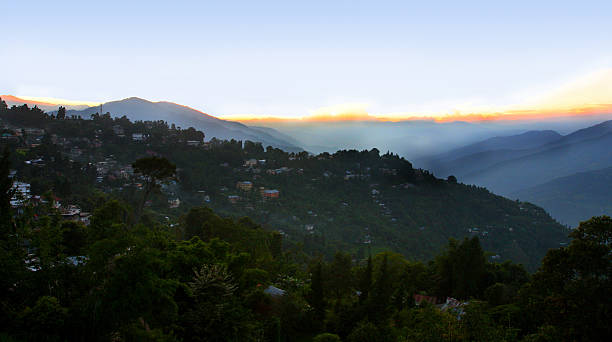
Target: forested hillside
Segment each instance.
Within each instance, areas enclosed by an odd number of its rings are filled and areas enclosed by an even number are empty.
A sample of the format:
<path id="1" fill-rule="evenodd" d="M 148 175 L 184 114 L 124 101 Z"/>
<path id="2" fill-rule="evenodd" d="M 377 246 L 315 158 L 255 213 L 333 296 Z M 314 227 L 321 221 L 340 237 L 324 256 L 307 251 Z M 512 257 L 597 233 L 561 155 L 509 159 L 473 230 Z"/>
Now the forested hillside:
<path id="1" fill-rule="evenodd" d="M 167 216 L 172 221 L 192 206 L 205 205 L 224 215 L 235 217 L 248 216 L 269 230 L 280 232 L 288 245 L 299 245 L 310 254 L 322 253 L 330 258 L 337 249 L 348 251 L 360 257 L 365 256 L 368 250 L 379 251 L 390 249 L 419 260 L 430 260 L 450 238 L 479 236 L 494 260 L 511 260 L 522 263 L 534 271 L 547 250 L 566 242 L 566 231 L 540 208 L 494 195 L 485 189 L 456 183 L 453 179 L 445 180 L 437 179 L 425 170 L 414 169 L 409 162 L 391 153 L 382 154 L 376 149 L 365 151 L 339 151 L 333 154 L 310 155 L 306 152 L 292 153 L 250 142 L 212 140 L 209 144 L 203 142 L 204 133 L 191 129 L 178 129 L 163 122 L 131 122 L 127 119 L 95 114 L 91 120 L 56 118 L 20 106 L 5 113 L 2 118 L 12 125 L 43 128 L 45 132 L 38 146 L 22 148 L 13 156 L 18 178 L 31 183 L 32 192 L 40 195 L 50 190 L 60 197 L 89 211 L 94 197 L 111 195 L 133 204 L 139 193 L 138 181 L 131 178 L 128 169 L 133 161 L 144 156 L 163 156 L 178 166 L 177 179 L 152 197 L 146 208 L 160 220 Z M 43 160 L 39 165 L 27 164 L 32 160 Z M 169 202 L 178 200 L 180 204 L 169 207 Z"/>

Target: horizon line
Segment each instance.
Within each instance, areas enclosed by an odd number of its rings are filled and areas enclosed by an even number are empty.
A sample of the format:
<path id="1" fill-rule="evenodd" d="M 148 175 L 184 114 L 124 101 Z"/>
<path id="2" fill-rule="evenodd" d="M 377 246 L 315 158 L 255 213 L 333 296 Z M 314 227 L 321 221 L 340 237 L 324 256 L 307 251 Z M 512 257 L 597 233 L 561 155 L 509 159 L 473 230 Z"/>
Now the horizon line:
<path id="1" fill-rule="evenodd" d="M 132 96 L 117 100 L 102 102 L 79 101 L 48 97 L 18 96 L 6 94 L 0 95 L 2 99 L 15 102 L 22 102 L 28 104 L 49 106 L 60 105 L 96 107 L 111 102 L 121 101 L 134 98 L 153 103 L 169 103 L 189 109 L 224 120 L 245 123 L 294 123 L 359 122 L 388 122 L 427 121 L 440 123 L 455 122 L 478 122 L 532 120 L 544 120 L 558 118 L 583 117 L 601 115 L 612 115 L 612 103 L 586 104 L 582 106 L 556 109 L 512 109 L 503 111 L 472 111 L 464 113 L 457 110 L 453 113 L 427 114 L 418 114 L 405 112 L 401 113 L 368 113 L 364 107 L 353 107 L 335 112 L 328 107 L 324 107 L 314 111 L 310 115 L 298 116 L 243 114 L 227 114 L 213 115 L 189 106 L 165 100 L 151 101 L 140 97 Z M 347 107 L 345 103 L 334 107 Z"/>

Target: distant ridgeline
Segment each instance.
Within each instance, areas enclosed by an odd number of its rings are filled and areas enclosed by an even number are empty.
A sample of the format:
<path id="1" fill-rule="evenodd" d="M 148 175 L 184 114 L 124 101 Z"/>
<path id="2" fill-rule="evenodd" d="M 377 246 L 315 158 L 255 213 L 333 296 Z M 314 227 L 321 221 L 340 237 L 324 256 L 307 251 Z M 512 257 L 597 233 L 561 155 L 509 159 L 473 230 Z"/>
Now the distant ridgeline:
<path id="1" fill-rule="evenodd" d="M 500 197 L 483 188 L 459 184 L 453 176 L 446 180 L 436 178 L 427 171 L 413 168 L 411 163 L 392 153 L 380 154 L 377 149 L 360 151 L 352 150 L 312 155 L 306 152 L 290 153 L 249 141 L 204 140 L 204 133 L 191 128 L 181 130 L 162 121 L 137 121 L 96 114 L 87 119 L 77 117 L 67 118 L 61 110 L 56 117 L 23 106 L 10 108 L 0 108 L 2 124 L 2 145 L 10 145 L 17 180 L 31 184 L 31 194 L 39 195 L 51 190 L 64 201 L 91 211 L 99 203 L 98 199 L 110 196 L 133 204 L 139 197 L 140 185 L 130 166 L 136 159 L 146 156 L 164 156 L 177 166 L 178 179 L 162 186 L 161 191 L 145 204 L 145 209 L 152 218 L 165 223 L 175 222 L 192 207 L 205 205 L 226 216 L 237 217 L 247 216 L 267 229 L 279 232 L 284 238 L 284 245 L 293 248 L 301 246 L 306 253 L 330 256 L 337 250 L 348 251 L 358 258 L 390 248 L 413 259 L 429 260 L 440 252 L 449 239 L 478 236 L 491 261 L 513 260 L 535 271 L 547 250 L 567 243 L 567 230 L 537 206 Z"/>

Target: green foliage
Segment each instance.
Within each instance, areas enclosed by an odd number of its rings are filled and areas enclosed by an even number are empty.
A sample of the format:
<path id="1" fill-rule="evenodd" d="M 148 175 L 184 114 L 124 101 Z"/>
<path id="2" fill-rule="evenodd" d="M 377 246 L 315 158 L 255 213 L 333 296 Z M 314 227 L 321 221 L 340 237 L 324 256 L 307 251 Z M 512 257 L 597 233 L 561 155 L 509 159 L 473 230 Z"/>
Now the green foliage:
<path id="1" fill-rule="evenodd" d="M 383 342 L 391 340 L 391 335 L 387 329 L 383 328 L 377 326 L 372 323 L 365 321 L 367 322 L 362 322 L 348 335 L 347 340 L 349 342 Z"/>
<path id="2" fill-rule="evenodd" d="M 95 210 L 93 215 L 90 219 L 91 223 L 88 229 L 88 237 L 91 242 L 116 237 L 120 235 L 127 229 L 127 225 L 129 218 L 129 209 L 118 201 L 116 199 L 111 201 L 107 202 L 101 207 Z"/>
<path id="3" fill-rule="evenodd" d="M 325 277 L 327 281 L 327 287 L 338 304 L 342 299 L 351 295 L 352 287 L 352 278 L 353 276 L 351 272 L 352 264 L 352 258 L 350 254 L 338 251 L 334 256 L 333 260 L 329 266 Z"/>
<path id="4" fill-rule="evenodd" d="M 176 166 L 170 162 L 165 158 L 162 158 L 153 156 L 153 157 L 142 158 L 133 163 L 132 166 L 134 168 L 134 172 L 142 175 L 148 183 L 154 183 L 157 181 L 168 179 L 174 177 L 176 170 Z"/>
<path id="5" fill-rule="evenodd" d="M 188 284 L 194 302 L 192 306 L 184 315 L 184 320 L 190 325 L 189 340 L 198 341 L 225 341 L 230 340 L 237 341 L 247 339 L 249 327 L 243 323 L 247 312 L 234 302 L 233 295 L 237 288 L 225 266 L 215 264 L 204 265 L 195 272 L 194 280 Z"/>
<path id="6" fill-rule="evenodd" d="M 341 340 L 339 336 L 335 334 L 329 333 L 323 333 L 318 335 L 313 338 L 313 342 L 341 342 Z"/>
<path id="7" fill-rule="evenodd" d="M 369 255 L 365 269 L 363 269 L 360 279 L 359 284 L 359 289 L 361 293 L 359 297 L 361 303 L 363 303 L 369 296 L 372 285 L 372 276 L 373 272 L 372 259 Z"/>
<path id="8" fill-rule="evenodd" d="M 145 183 L 144 188 L 144 193 L 138 209 L 138 217 L 142 212 L 143 207 L 153 190 L 159 190 L 159 183 L 173 178 L 176 174 L 176 165 L 173 164 L 165 158 L 153 156 L 153 157 L 140 158 L 132 164 L 135 173 L 139 174 L 143 179 Z"/>
<path id="9" fill-rule="evenodd" d="M 13 183 L 12 178 L 9 178 L 10 166 L 10 150 L 6 146 L 0 159 L 0 232 L 3 236 L 11 232 L 12 218 L 12 213 L 10 201 L 16 191 L 12 189 Z"/>
<path id="10" fill-rule="evenodd" d="M 315 317 L 318 321 L 322 322 L 324 318 L 326 305 L 324 293 L 324 287 L 323 280 L 322 267 L 321 260 L 315 263 L 311 272 L 311 276 L 310 291 L 308 297 L 309 303 L 313 308 Z"/>
<path id="11" fill-rule="evenodd" d="M 390 314 L 390 306 L 391 296 L 393 293 L 393 285 L 391 275 L 388 268 L 388 255 L 384 254 L 380 267 L 378 269 L 378 273 L 375 281 L 369 294 L 368 301 L 366 304 L 369 318 L 371 322 L 380 324 L 386 320 Z"/>
<path id="12" fill-rule="evenodd" d="M 456 240 L 451 240 L 446 251 L 441 255 L 436 258 L 437 271 L 440 278 L 438 292 L 449 294 L 453 297 L 461 299 L 468 299 L 472 297 L 479 297 L 484 289 L 484 276 L 486 272 L 486 262 L 483 250 L 477 237 L 470 239 L 465 239 L 459 244 Z"/>
<path id="13" fill-rule="evenodd" d="M 240 289 L 247 289 L 252 288 L 258 286 L 262 286 L 266 285 L 269 281 L 270 276 L 268 272 L 264 270 L 256 268 L 252 268 L 248 269 L 245 269 L 242 273 L 240 280 Z"/>
<path id="14" fill-rule="evenodd" d="M 396 320 L 399 328 L 398 333 L 401 341 L 437 342 L 438 341 L 459 341 L 461 336 L 459 321 L 449 313 L 441 311 L 430 305 L 424 305 L 424 306 L 407 310 L 403 310 L 399 312 Z"/>
<path id="15" fill-rule="evenodd" d="M 549 326 L 555 327 L 554 334 L 560 334 L 564 340 L 579 339 L 589 341 L 601 340 L 603 336 L 610 336 L 612 332 L 609 322 L 612 318 L 612 303 L 608 295 L 612 289 L 612 239 L 612 219 L 607 216 L 600 216 L 581 223 L 570 235 L 573 239 L 568 247 L 548 251 L 541 268 L 533 277 L 533 282 L 523 289 L 521 296 L 529 299 L 521 302 L 526 312 L 530 313 L 531 321 L 540 327 Z M 543 337 L 551 334 L 548 328 L 541 333 Z"/>
<path id="16" fill-rule="evenodd" d="M 61 306 L 57 298 L 47 296 L 43 296 L 38 299 L 32 308 L 26 307 L 21 313 L 19 319 L 24 334 L 31 340 L 62 341 L 60 337 L 64 329 L 68 319 L 68 309 Z"/>

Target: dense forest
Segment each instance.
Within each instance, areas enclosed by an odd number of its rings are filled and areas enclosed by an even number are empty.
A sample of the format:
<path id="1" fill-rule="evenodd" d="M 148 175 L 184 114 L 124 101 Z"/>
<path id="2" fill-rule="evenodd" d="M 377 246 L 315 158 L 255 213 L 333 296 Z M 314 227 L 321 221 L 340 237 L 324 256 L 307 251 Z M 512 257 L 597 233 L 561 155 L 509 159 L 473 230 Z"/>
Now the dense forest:
<path id="1" fill-rule="evenodd" d="M 104 115 L 88 119 L 64 117 L 61 109 L 54 117 L 28 107 L 7 108 L 0 103 L 1 119 L 8 124 L 3 131 L 3 153 L 0 163 L 0 320 L 0 339 L 8 341 L 536 341 L 600 341 L 611 335 L 612 218 L 595 217 L 571 231 L 567 239 L 550 242 L 566 232 L 538 207 L 497 197 L 484 189 L 459 184 L 452 178 L 443 181 L 390 153 L 380 155 L 379 151 L 341 151 L 332 155 L 289 154 L 253 143 L 214 141 L 205 145 L 203 133 L 150 122 L 131 122 Z M 495 224 L 516 235 L 512 244 L 546 251 L 537 271 L 529 273 L 523 265 L 491 257 L 487 250 L 504 239 L 495 236 Z M 73 203 L 92 213 L 86 222 L 66 218 L 61 204 Z M 237 188 L 236 181 L 248 181 L 267 189 L 281 189 L 280 197 L 266 198 L 257 191 Z M 15 179 L 29 182 L 33 196 L 30 201 L 16 201 Z M 363 220 L 368 229 L 367 240 L 360 240 L 350 223 Z M 401 249 L 413 236 L 408 232 L 414 226 L 416 234 L 435 236 L 413 242 L 414 250 Z M 37 138 L 16 132 L 18 127 L 43 128 L 46 132 Z M 100 172 L 106 165 L 129 171 L 124 175 Z M 452 224 L 468 224 L 471 231 L 459 234 L 463 227 L 441 229 Z M 169 208 L 167 199 L 181 196 L 180 206 Z M 293 212 L 304 212 L 313 220 L 306 223 Z M 264 158 L 267 171 L 255 172 Z M 141 133 L 145 141 L 132 139 Z"/>

